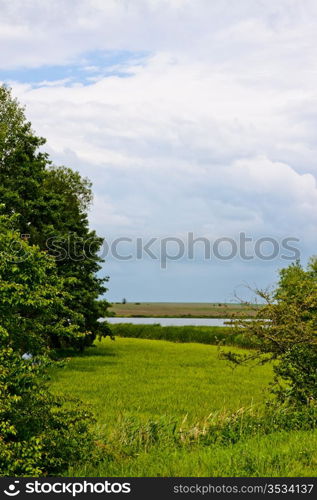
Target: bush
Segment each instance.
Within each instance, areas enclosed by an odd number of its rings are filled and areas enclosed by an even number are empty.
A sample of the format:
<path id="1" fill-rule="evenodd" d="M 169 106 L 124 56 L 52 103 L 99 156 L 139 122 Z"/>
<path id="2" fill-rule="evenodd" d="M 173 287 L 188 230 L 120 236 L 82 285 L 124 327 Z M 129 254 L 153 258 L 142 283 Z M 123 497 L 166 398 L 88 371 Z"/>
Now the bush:
<path id="1" fill-rule="evenodd" d="M 275 377 L 275 386 L 271 389 L 282 403 L 288 401 L 290 405 L 308 405 L 315 404 L 317 400 L 317 260 L 313 259 L 305 271 L 298 262 L 280 271 L 280 279 L 277 289 L 272 293 L 257 291 L 261 298 L 265 300 L 266 304 L 254 320 L 239 320 L 235 322 L 237 332 L 241 332 L 248 340 L 256 339 L 257 357 L 263 362 L 277 360 L 274 365 Z M 228 353 L 223 355 L 237 363 L 246 362 L 250 357 L 255 358 L 254 354 L 243 356 L 232 353 Z"/>
<path id="2" fill-rule="evenodd" d="M 0 476 L 28 476 L 57 475 L 63 473 L 69 466 L 85 461 L 93 460 L 96 448 L 93 436 L 88 428 L 93 420 L 90 412 L 80 406 L 78 402 L 55 396 L 48 391 L 47 386 L 44 382 L 45 370 L 48 360 L 43 357 L 34 358 L 30 360 L 23 360 L 20 354 L 14 351 L 10 345 L 9 337 L 6 331 L 0 327 Z"/>

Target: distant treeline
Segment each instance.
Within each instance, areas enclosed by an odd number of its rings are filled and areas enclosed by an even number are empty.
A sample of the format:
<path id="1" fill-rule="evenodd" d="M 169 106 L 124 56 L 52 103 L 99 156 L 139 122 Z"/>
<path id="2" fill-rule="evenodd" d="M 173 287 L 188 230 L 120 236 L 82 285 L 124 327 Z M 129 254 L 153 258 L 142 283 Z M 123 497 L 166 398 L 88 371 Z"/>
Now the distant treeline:
<path id="1" fill-rule="evenodd" d="M 166 317 L 197 318 L 242 318 L 244 317 L 251 318 L 256 316 L 261 308 L 260 304 L 236 303 L 196 303 L 164 302 L 127 302 L 115 303 L 111 305 L 111 314 L 121 317 L 158 317 L 162 318 Z"/>

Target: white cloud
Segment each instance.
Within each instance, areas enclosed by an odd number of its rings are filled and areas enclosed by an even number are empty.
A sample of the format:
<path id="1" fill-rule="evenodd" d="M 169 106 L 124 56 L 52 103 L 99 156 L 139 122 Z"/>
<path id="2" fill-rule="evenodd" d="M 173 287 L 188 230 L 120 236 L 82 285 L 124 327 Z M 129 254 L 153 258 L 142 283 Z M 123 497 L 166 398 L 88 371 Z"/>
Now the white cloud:
<path id="1" fill-rule="evenodd" d="M 146 212 L 148 200 L 143 186 L 153 192 L 158 204 L 164 201 L 164 191 L 177 193 L 181 209 L 190 211 L 190 202 L 187 198 L 188 190 L 197 191 L 196 196 L 204 199 L 208 207 L 214 197 L 223 204 L 230 204 L 229 196 L 248 209 L 256 211 L 264 197 L 262 218 L 274 229 L 274 219 L 270 221 L 271 207 L 265 208 L 268 202 L 278 207 L 279 211 L 292 213 L 290 224 L 294 224 L 294 216 L 300 218 L 304 209 L 305 216 L 313 218 L 316 205 L 316 186 L 312 173 L 317 171 L 313 160 L 309 166 L 309 174 L 302 165 L 298 168 L 287 161 L 297 138 L 303 142 L 297 142 L 297 155 L 307 156 L 307 146 L 304 141 L 305 127 L 301 121 L 289 122 L 289 109 L 302 103 L 303 95 L 291 88 L 286 91 L 267 86 L 259 88 L 241 81 L 231 74 L 204 63 L 175 62 L 168 56 L 161 54 L 150 58 L 145 66 L 138 68 L 129 78 L 107 77 L 89 85 L 64 86 L 62 81 L 56 86 L 33 87 L 29 85 L 15 85 L 15 92 L 28 107 L 28 113 L 36 129 L 47 138 L 52 152 L 60 161 L 72 151 L 81 165 L 87 165 L 88 174 L 98 188 L 106 171 L 137 179 L 140 191 L 138 195 L 144 198 L 144 208 Z M 168 215 L 168 226 L 177 232 L 178 218 Z M 224 232 L 226 228 L 220 209 L 214 215 Z M 290 198 L 293 204 L 291 212 L 288 205 Z M 197 213 L 197 223 L 204 214 Z M 311 160 L 316 151 L 315 145 L 311 153 Z M 90 175 L 89 165 L 95 167 Z M 227 228 L 232 231 L 232 220 Z M 169 181 L 169 186 L 165 187 L 165 179 Z"/>
<path id="2" fill-rule="evenodd" d="M 232 64 L 234 56 L 238 56 L 240 63 L 244 63 L 258 55 L 275 59 L 276 55 L 287 54 L 291 49 L 293 58 L 297 59 L 300 52 L 305 61 L 310 56 L 310 61 L 315 65 L 314 58 L 311 53 L 314 48 L 317 6 L 315 0 L 279 0 L 278 4 L 275 0 L 218 0 L 79 0 L 75 2 L 68 0 L 56 0 L 52 3 L 41 0 L 10 0 L 0 0 L 1 26 L 0 34 L 2 45 L 0 64 L 5 67 L 66 63 L 79 57 L 81 53 L 99 49 L 167 51 L 188 56 L 197 59 L 211 60 L 220 64 Z"/>
<path id="3" fill-rule="evenodd" d="M 317 3 L 313 0 L 284 0 L 276 1 L 244 0 L 132 0 L 80 0 L 75 3 L 64 0 L 48 3 L 40 1 L 0 1 L 2 16 L 0 30 L 0 68 L 49 64 L 83 63 L 92 79 L 88 85 L 64 79 L 37 84 L 13 82 L 14 92 L 27 107 L 27 113 L 37 131 L 47 138 L 49 151 L 57 162 L 72 165 L 93 180 L 96 193 L 96 203 L 91 219 L 101 232 L 145 234 L 182 234 L 193 229 L 197 234 L 230 235 L 243 231 L 264 234 L 299 236 L 306 250 L 314 254 L 313 239 L 316 229 L 317 189 L 316 185 L 317 159 L 316 127 L 317 123 Z M 126 77 L 102 76 L 94 57 L 86 54 L 96 50 L 127 50 L 148 52 L 141 65 L 132 60 L 113 65 L 117 71 L 124 70 Z"/>

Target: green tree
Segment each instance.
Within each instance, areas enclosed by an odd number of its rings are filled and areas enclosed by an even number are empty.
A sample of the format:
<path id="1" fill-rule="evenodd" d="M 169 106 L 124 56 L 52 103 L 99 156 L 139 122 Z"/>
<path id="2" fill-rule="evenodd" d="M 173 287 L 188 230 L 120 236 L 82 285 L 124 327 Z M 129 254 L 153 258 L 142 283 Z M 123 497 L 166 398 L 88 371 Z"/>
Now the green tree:
<path id="1" fill-rule="evenodd" d="M 13 228 L 16 216 L 2 216 L 0 218 L 0 476 L 61 474 L 69 466 L 81 460 L 91 460 L 96 450 L 94 439 L 89 429 L 93 419 L 90 413 L 77 402 L 54 396 L 49 391 L 45 381 L 47 365 L 52 364 L 47 355 L 54 338 L 59 340 L 60 345 L 72 345 L 86 335 L 78 327 L 79 320 L 65 304 L 68 295 L 63 288 L 63 281 L 57 274 L 54 259 L 36 247 L 23 240 Z M 30 359 L 25 359 L 24 353 L 28 353 Z"/>
<path id="2" fill-rule="evenodd" d="M 88 333 L 77 341 L 79 349 L 92 343 L 96 335 L 103 336 L 110 333 L 108 326 L 104 323 L 100 323 L 98 319 L 107 315 L 108 302 L 100 297 L 108 290 L 105 286 L 107 279 L 99 277 L 102 261 L 99 255 L 103 240 L 90 230 L 88 221 L 87 212 L 92 201 L 91 183 L 69 168 L 52 166 L 47 154 L 40 149 L 45 143 L 44 139 L 36 136 L 25 117 L 24 110 L 12 96 L 11 91 L 5 86 L 0 87 L 0 203 L 4 204 L 6 214 L 20 214 L 16 220 L 17 228 L 21 234 L 27 234 L 31 244 L 38 245 L 41 250 L 45 250 L 55 258 L 57 265 L 57 273 L 62 279 L 64 288 L 67 293 L 65 300 L 68 308 L 72 310 L 77 317 L 79 329 Z M 59 337 L 52 336 L 56 347 L 60 347 Z"/>
<path id="3" fill-rule="evenodd" d="M 61 346 L 77 345 L 88 333 L 78 327 L 82 321 L 81 315 L 67 306 L 69 296 L 64 287 L 63 279 L 58 275 L 54 259 L 36 246 L 31 246 L 27 241 L 23 240 L 14 228 L 16 217 L 1 215 L 0 220 L 0 326 L 7 331 L 10 339 L 10 344 L 16 352 L 37 354 L 46 351 L 47 348 L 54 347 L 57 343 Z"/>
<path id="4" fill-rule="evenodd" d="M 303 268 L 300 263 L 296 263 L 280 271 L 280 279 L 276 290 L 272 293 L 261 291 L 257 292 L 265 302 L 264 307 L 259 309 L 257 316 L 254 320 L 247 320 L 235 321 L 235 327 L 251 340 L 256 348 L 255 354 L 242 356 L 230 353 L 225 356 L 238 363 L 260 356 L 262 362 L 274 360 L 275 382 L 273 391 L 278 397 L 280 401 L 303 404 L 316 404 L 317 396 L 317 260 L 312 259 L 307 268 Z"/>
<path id="5" fill-rule="evenodd" d="M 37 137 L 32 130 L 30 122 L 26 120 L 23 109 L 16 100 L 12 98 L 11 92 L 6 86 L 0 86 L 0 203 L 4 204 L 8 214 L 16 213 L 20 214 L 19 225 L 21 233 L 28 234 L 36 227 L 39 213 L 41 193 L 41 187 L 43 183 L 45 169 L 48 162 L 48 155 L 38 150 L 45 142 L 44 138 Z"/>
<path id="6" fill-rule="evenodd" d="M 87 213 L 92 200 L 91 184 L 88 179 L 83 179 L 79 174 L 66 167 L 52 167 L 46 170 L 43 191 L 45 206 L 41 212 L 38 224 L 41 228 L 39 232 L 44 241 L 39 243 L 43 248 L 46 244 L 46 249 L 56 260 L 59 275 L 63 278 L 69 297 L 68 305 L 81 315 L 82 320 L 80 324 L 80 328 L 90 333 L 83 340 L 82 346 L 88 345 L 95 339 L 96 335 L 101 336 L 109 335 L 110 331 L 106 323 L 99 323 L 98 318 L 107 316 L 108 302 L 99 298 L 107 292 L 105 284 L 108 279 L 99 277 L 103 260 L 99 255 L 104 240 L 98 236 L 95 231 L 90 230 Z"/>

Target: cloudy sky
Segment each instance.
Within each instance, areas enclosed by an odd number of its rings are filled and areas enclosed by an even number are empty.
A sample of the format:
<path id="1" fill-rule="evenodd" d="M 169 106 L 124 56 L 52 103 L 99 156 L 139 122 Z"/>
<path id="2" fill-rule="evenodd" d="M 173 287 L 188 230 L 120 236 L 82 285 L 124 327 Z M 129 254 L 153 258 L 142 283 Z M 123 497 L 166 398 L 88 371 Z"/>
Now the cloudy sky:
<path id="1" fill-rule="evenodd" d="M 317 2 L 313 0 L 96 0 L 0 0 L 0 81 L 8 83 L 23 104 L 36 132 L 47 138 L 46 148 L 55 163 L 71 166 L 93 181 L 95 200 L 90 216 L 92 226 L 111 243 L 117 238 L 131 239 L 117 245 L 118 254 L 132 258 L 122 260 L 109 254 L 104 271 L 110 275 L 109 299 L 184 301 L 231 301 L 236 293 L 242 296 L 244 283 L 265 287 L 275 283 L 277 269 L 289 264 L 282 256 L 295 253 L 280 251 L 276 258 L 264 259 L 254 254 L 252 241 L 248 246 L 249 260 L 238 255 L 231 259 L 221 259 L 211 253 L 211 259 L 206 259 L 202 242 L 196 243 L 193 258 L 187 256 L 188 233 L 213 243 L 220 238 L 231 238 L 238 242 L 240 232 L 253 239 L 274 238 L 281 249 L 283 238 L 297 238 L 296 246 L 304 263 L 317 249 L 317 182 Z M 178 238 L 185 243 L 185 255 L 178 259 L 169 259 L 164 270 L 159 260 L 145 255 L 138 259 L 135 252 L 137 238 L 158 238 L 152 249 L 159 255 L 163 238 Z M 232 242 L 224 241 L 217 246 L 218 254 L 227 256 L 232 251 Z M 169 242 L 167 251 L 170 256 L 179 254 L 180 244 Z M 260 254 L 269 255 L 274 245 L 269 243 L 260 248 Z"/>

